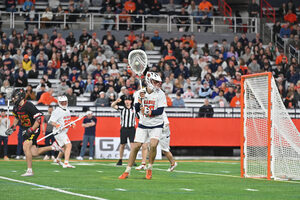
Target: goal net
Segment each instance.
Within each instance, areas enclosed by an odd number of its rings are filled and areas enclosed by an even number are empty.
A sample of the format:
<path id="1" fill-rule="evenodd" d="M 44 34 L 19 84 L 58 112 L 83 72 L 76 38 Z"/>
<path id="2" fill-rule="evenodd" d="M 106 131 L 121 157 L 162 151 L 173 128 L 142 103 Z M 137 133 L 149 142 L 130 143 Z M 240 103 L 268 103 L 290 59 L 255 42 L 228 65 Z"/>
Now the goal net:
<path id="1" fill-rule="evenodd" d="M 242 86 L 241 91 L 242 97 L 241 104 L 241 133 L 241 176 L 244 177 L 276 179 L 300 179 L 300 136 L 298 131 L 292 121 L 283 103 L 274 79 L 271 73 L 260 73 L 262 74 L 247 75 L 242 77 Z"/>

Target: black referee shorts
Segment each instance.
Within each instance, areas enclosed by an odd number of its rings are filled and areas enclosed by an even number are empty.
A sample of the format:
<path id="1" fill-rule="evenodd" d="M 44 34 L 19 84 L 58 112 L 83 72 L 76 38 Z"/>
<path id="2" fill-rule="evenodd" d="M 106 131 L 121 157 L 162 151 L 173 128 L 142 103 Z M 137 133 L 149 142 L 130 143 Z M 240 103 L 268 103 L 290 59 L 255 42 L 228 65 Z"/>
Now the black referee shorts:
<path id="1" fill-rule="evenodd" d="M 127 138 L 129 138 L 131 144 L 132 143 L 134 142 L 135 134 L 135 127 L 127 128 L 122 127 L 120 131 L 120 140 L 121 140 L 120 144 L 126 144 L 127 142 Z"/>

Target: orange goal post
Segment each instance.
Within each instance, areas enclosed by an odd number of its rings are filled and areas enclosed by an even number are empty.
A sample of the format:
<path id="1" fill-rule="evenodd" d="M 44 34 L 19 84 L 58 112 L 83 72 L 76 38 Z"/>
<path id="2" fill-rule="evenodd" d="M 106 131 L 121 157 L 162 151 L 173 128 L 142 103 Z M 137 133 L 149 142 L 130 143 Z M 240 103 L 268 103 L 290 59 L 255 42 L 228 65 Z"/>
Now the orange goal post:
<path id="1" fill-rule="evenodd" d="M 265 73 L 261 73 L 242 76 L 241 85 L 241 177 L 276 179 L 291 179 L 300 180 L 300 136 L 298 131 L 292 121 L 283 103 L 276 84 L 276 83 L 270 71 Z"/>

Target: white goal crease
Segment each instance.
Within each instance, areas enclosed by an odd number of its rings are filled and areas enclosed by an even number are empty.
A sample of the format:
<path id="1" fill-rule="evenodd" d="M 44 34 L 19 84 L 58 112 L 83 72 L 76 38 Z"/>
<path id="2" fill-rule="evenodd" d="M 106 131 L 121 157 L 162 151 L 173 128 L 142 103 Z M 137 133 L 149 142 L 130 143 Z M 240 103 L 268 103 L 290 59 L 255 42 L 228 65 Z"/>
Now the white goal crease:
<path id="1" fill-rule="evenodd" d="M 61 189 L 53 187 L 42 185 L 25 181 L 23 181 L 6 177 L 0 176 L 0 179 L 6 180 L 10 181 L 24 184 L 46 189 L 54 191 L 71 195 L 85 198 L 89 199 L 104 200 L 108 200 L 103 198 L 87 195 L 86 195 L 78 193 L 71 192 Z"/>

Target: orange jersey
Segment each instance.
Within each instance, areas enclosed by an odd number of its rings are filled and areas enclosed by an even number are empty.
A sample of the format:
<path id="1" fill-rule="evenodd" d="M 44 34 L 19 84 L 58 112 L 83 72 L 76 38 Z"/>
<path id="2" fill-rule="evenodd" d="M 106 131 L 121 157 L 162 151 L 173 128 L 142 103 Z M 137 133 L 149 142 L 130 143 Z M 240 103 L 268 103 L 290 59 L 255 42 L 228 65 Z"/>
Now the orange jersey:
<path id="1" fill-rule="evenodd" d="M 209 1 L 205 1 L 207 2 L 201 2 L 198 7 L 201 11 L 204 11 L 206 9 L 210 11 L 213 6 L 212 5 Z"/>
<path id="2" fill-rule="evenodd" d="M 233 97 L 230 103 L 230 107 L 240 107 L 241 102 L 240 104 L 241 98 L 236 96 L 234 97 Z"/>
<path id="3" fill-rule="evenodd" d="M 283 57 L 284 58 L 287 60 L 288 60 L 287 57 L 288 56 L 282 55 L 284 56 L 280 55 L 278 57 L 277 55 L 276 61 L 276 65 L 279 65 L 282 61 Z"/>
<path id="4" fill-rule="evenodd" d="M 165 61 L 170 60 L 175 60 L 177 59 L 173 56 L 166 55 L 164 58 Z"/>
<path id="5" fill-rule="evenodd" d="M 136 10 L 136 4 L 134 2 L 126 1 L 124 5 L 125 10 L 128 12 L 132 12 Z"/>

